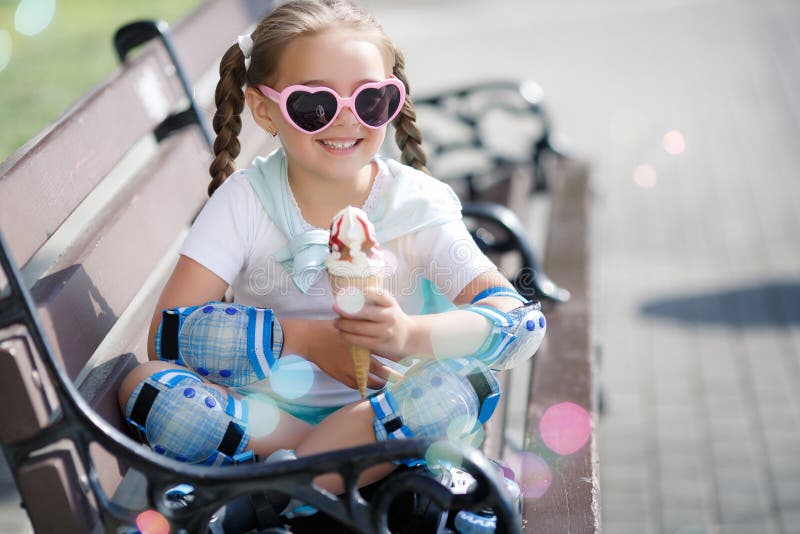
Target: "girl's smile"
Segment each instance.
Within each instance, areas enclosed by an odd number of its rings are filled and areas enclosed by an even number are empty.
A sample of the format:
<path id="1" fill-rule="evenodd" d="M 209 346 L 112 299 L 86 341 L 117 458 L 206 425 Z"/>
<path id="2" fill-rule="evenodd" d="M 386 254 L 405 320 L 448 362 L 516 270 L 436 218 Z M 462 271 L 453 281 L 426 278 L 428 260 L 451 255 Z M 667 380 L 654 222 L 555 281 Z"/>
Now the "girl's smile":
<path id="1" fill-rule="evenodd" d="M 323 147 L 323 149 L 332 154 L 339 155 L 348 155 L 354 153 L 363 140 L 362 138 L 352 139 L 354 138 L 337 138 L 335 139 L 324 139 L 316 141 Z"/>

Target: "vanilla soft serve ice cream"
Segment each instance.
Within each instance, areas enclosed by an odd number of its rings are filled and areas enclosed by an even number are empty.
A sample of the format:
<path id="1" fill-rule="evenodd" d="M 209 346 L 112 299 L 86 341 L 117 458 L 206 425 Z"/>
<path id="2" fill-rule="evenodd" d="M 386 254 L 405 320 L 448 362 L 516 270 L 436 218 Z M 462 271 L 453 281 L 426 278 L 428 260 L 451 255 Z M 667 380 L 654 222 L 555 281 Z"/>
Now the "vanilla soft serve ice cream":
<path id="1" fill-rule="evenodd" d="M 348 276 L 362 278 L 380 273 L 384 266 L 384 259 L 375 235 L 374 227 L 363 210 L 349 206 L 339 212 L 333 219 L 330 230 L 329 248 L 330 252 L 325 261 L 326 268 L 331 276 Z"/>

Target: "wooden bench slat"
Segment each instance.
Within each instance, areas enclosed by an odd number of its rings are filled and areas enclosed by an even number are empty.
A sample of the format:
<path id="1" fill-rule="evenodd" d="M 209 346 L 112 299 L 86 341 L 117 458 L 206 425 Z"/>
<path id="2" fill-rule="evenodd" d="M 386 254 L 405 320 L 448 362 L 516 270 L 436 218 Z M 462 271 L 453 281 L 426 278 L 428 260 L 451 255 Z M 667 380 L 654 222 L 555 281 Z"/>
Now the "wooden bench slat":
<path id="1" fill-rule="evenodd" d="M 146 135 L 173 110 L 182 95 L 176 80 L 165 73 L 166 53 L 153 47 L 152 52 L 135 59 L 128 68 L 121 70 L 77 103 L 0 166 L 0 224 L 16 264 L 22 267 L 84 198 L 114 166 L 137 140 Z"/>
<path id="2" fill-rule="evenodd" d="M 74 379 L 116 321 L 180 231 L 187 227 L 206 199 L 203 169 L 209 155 L 204 155 L 204 146 L 194 130 L 164 141 L 169 144 L 142 172 L 138 189 L 130 194 L 127 205 L 108 211 L 108 221 L 77 258 L 62 258 L 63 264 L 52 274 L 38 281 L 32 289 L 42 324 L 54 350 L 64 365 L 70 377 Z M 198 162 L 195 168 L 187 166 L 187 162 Z"/>
<path id="3" fill-rule="evenodd" d="M 117 398 L 118 388 L 124 378 L 139 362 L 134 354 L 126 353 L 103 363 L 91 373 L 80 389 L 89 404 L 107 421 L 117 428 L 128 429 L 118 405 Z M 89 449 L 101 484 L 107 495 L 112 495 L 128 468 L 128 463 L 113 455 L 97 443 L 93 443 Z"/>
<path id="4" fill-rule="evenodd" d="M 548 230 L 545 270 L 558 274 L 559 282 L 571 290 L 571 301 L 547 308 L 548 331 L 545 342 L 535 357 L 526 439 L 527 449 L 543 453 L 553 474 L 549 488 L 541 497 L 525 499 L 524 512 L 527 524 L 536 532 L 550 533 L 565 532 L 586 533 L 599 531 L 599 486 L 597 476 L 597 447 L 593 432 L 582 448 L 572 454 L 560 455 L 548 450 L 541 440 L 539 424 L 546 409 L 558 403 L 570 402 L 578 405 L 594 418 L 597 412 L 590 310 L 588 305 L 589 287 L 589 193 L 587 168 L 578 167 L 561 169 L 562 180 L 554 181 L 551 221 Z"/>
<path id="5" fill-rule="evenodd" d="M 5 420 L 0 427 L 0 442 L 11 443 L 30 438 L 48 425 L 52 414 L 60 405 L 50 382 L 50 378 L 42 363 L 41 357 L 32 341 L 26 328 L 20 324 L 0 329 L 0 374 L 3 378 L 3 386 L 0 390 L 0 406 L 14 406 L 14 417 Z"/>
<path id="6" fill-rule="evenodd" d="M 218 60 L 229 47 L 236 42 L 237 36 L 255 24 L 265 14 L 272 9 L 272 3 L 261 0 L 215 0 L 202 5 L 173 29 L 175 44 L 184 70 L 191 83 L 195 83 L 209 71 L 208 59 Z"/>
<path id="7" fill-rule="evenodd" d="M 19 489 L 25 503 L 35 531 L 40 532 L 52 532 L 82 534 L 93 531 L 92 526 L 96 524 L 98 516 L 95 504 L 88 499 L 80 484 L 80 477 L 86 475 L 79 470 L 80 463 L 72 443 L 63 442 L 56 448 L 46 453 L 36 460 L 20 468 L 18 475 Z"/>

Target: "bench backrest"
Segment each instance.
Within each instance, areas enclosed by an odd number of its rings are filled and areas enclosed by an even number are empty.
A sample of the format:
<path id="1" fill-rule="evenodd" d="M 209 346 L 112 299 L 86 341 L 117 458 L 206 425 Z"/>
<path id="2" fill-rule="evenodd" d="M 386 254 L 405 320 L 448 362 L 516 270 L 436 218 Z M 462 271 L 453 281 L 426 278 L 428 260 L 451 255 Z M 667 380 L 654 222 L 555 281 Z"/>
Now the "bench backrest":
<path id="1" fill-rule="evenodd" d="M 91 405 L 114 426 L 122 427 L 115 394 L 121 379 L 136 362 L 146 360 L 146 329 L 158 296 L 177 256 L 176 252 L 193 219 L 206 200 L 211 153 L 200 127 L 193 124 L 158 142 L 152 132 L 167 116 L 188 106 L 186 94 L 164 47 L 156 42 L 146 45 L 112 76 L 88 94 L 0 166 L 0 230 L 34 300 L 43 330 L 55 355 Z M 219 56 L 270 8 L 270 2 L 215 0 L 205 3 L 174 29 L 173 38 L 189 82 L 210 123 Z M 37 351 L 21 324 L 0 328 L 0 372 L 4 378 L 0 398 L 3 406 L 15 405 L 15 411 L 0 413 L 0 440 L 10 444 L 32 436 L 48 425 L 59 407 Z M 92 524 L 92 502 L 80 486 L 74 447 L 66 443 L 17 472 L 18 483 L 36 530 L 83 531 Z M 99 447 L 91 448 L 107 493 L 112 494 L 126 468 Z M 242 134 L 242 161 L 265 148 L 266 136 L 251 122 L 245 122 Z M 48 487 L 48 500 L 37 495 Z"/>

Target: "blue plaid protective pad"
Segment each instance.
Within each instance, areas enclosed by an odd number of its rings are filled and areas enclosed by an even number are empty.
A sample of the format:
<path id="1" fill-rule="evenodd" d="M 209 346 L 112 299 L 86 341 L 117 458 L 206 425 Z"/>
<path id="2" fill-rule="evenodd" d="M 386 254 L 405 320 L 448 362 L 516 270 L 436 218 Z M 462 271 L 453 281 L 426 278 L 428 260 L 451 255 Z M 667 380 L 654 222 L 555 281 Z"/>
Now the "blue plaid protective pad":
<path id="1" fill-rule="evenodd" d="M 507 313 L 501 311 L 493 307 L 484 305 L 472 305 L 463 309 L 478 314 L 493 322 L 493 329 L 487 337 L 483 344 L 471 357 L 476 358 L 495 370 L 504 370 L 512 368 L 532 357 L 542 343 L 546 330 L 546 321 L 538 302 L 530 302 L 522 306 L 514 309 Z"/>
<path id="2" fill-rule="evenodd" d="M 126 405 L 125 418 L 137 434 L 156 452 L 183 462 L 210 465 L 221 465 L 246 461 L 252 458 L 252 451 L 245 452 L 248 443 L 247 428 L 247 405 L 207 384 L 196 374 L 189 371 L 170 369 L 156 373 L 138 383 Z"/>
<path id="3" fill-rule="evenodd" d="M 500 396 L 499 384 L 491 371 L 478 361 L 464 358 L 441 360 L 428 360 L 415 365 L 397 382 L 369 399 L 376 416 L 373 425 L 378 441 L 419 437 L 437 440 L 444 439 L 459 441 L 473 433 L 478 425 L 486 422 L 494 411 Z"/>
<path id="4" fill-rule="evenodd" d="M 283 342 L 283 336 L 280 324 L 274 317 L 270 309 L 247 307 L 230 303 L 210 302 L 200 306 L 164 310 L 155 340 L 155 350 L 160 359 L 189 367 L 211 382 L 228 387 L 244 386 L 265 378 L 281 353 Z"/>

